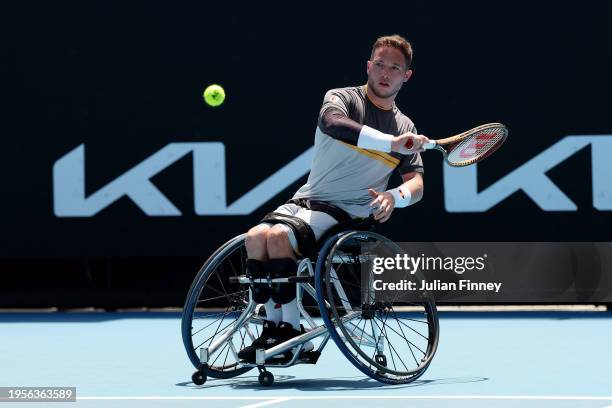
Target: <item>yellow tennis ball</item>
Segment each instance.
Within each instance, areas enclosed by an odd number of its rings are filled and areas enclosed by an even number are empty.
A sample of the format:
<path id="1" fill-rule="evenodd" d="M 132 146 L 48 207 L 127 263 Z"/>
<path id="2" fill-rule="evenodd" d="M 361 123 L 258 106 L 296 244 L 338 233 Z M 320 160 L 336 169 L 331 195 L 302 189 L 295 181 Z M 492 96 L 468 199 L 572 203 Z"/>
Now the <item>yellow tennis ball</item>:
<path id="1" fill-rule="evenodd" d="M 209 86 L 205 90 L 203 94 L 204 99 L 207 104 L 213 107 L 219 106 L 224 102 L 225 98 L 225 91 L 220 85 L 214 84 Z"/>

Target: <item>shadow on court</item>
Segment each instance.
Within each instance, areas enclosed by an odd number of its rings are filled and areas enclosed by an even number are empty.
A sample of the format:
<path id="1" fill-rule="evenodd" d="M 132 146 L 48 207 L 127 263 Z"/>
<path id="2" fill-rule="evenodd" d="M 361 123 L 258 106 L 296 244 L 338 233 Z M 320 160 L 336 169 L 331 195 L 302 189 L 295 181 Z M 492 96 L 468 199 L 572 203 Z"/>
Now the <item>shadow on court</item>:
<path id="1" fill-rule="evenodd" d="M 209 379 L 205 385 L 201 386 L 197 386 L 190 382 L 185 382 L 177 383 L 175 386 L 206 390 L 221 387 L 228 387 L 235 390 L 261 391 L 274 390 L 285 390 L 289 389 L 301 391 L 347 391 L 381 389 L 382 390 L 399 389 L 403 389 L 435 385 L 472 383 L 488 381 L 490 379 L 483 377 L 461 377 L 437 379 L 417 380 L 408 384 L 391 385 L 383 384 L 369 378 L 360 376 L 350 377 L 336 377 L 321 379 L 296 379 L 296 376 L 286 375 L 275 375 L 275 381 L 273 387 L 264 387 L 259 384 L 257 376 L 245 376 L 228 380 L 213 379 Z"/>

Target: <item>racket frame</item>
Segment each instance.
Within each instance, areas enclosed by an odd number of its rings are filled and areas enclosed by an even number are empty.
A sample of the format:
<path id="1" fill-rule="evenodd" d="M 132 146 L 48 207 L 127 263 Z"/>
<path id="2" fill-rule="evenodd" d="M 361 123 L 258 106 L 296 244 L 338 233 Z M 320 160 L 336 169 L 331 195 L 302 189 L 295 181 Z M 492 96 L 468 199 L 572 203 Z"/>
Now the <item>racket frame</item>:
<path id="1" fill-rule="evenodd" d="M 483 160 L 497 150 L 506 140 L 508 133 L 506 126 L 500 123 L 489 123 L 471 129 L 457 135 L 442 139 L 434 140 L 429 143 L 424 144 L 423 146 L 426 150 L 430 150 L 434 149 L 440 151 L 443 155 L 446 162 L 453 167 L 464 167 Z M 453 146 L 464 140 L 474 134 L 474 133 L 489 129 L 496 129 L 501 127 L 505 131 L 500 141 L 498 141 L 494 147 L 489 150 L 483 155 L 479 157 L 459 163 L 452 163 L 448 161 L 448 150 L 443 146 Z"/>

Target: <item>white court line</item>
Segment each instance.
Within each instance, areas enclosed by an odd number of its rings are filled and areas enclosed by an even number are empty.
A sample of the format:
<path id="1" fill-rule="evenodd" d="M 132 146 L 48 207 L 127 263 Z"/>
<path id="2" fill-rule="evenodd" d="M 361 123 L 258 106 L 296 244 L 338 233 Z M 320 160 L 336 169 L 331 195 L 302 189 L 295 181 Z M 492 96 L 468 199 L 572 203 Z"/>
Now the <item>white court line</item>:
<path id="1" fill-rule="evenodd" d="M 361 396 L 270 396 L 265 397 L 253 396 L 238 396 L 234 397 L 226 396 L 123 396 L 90 396 L 81 397 L 77 396 L 77 400 L 259 400 L 281 402 L 275 400 L 340 400 L 363 399 L 392 399 L 403 400 L 434 399 L 445 400 L 451 399 L 466 400 L 472 399 L 491 400 L 593 400 L 612 401 L 612 396 L 599 397 L 589 396 L 549 396 L 509 395 L 505 396 L 493 395 L 437 395 L 403 396 L 381 396 L 363 395 Z"/>
<path id="2" fill-rule="evenodd" d="M 239 408 L 257 408 L 282 402 L 292 400 L 290 399 L 292 398 L 289 397 L 285 398 L 273 399 L 271 400 L 262 402 L 243 406 Z"/>

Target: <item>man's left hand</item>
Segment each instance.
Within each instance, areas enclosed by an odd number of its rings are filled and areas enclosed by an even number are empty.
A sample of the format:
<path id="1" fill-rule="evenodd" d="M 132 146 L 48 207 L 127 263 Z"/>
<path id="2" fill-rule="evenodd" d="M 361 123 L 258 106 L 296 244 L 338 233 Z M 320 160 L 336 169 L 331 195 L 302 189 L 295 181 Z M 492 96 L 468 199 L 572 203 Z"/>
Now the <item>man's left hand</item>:
<path id="1" fill-rule="evenodd" d="M 395 206 L 395 199 L 390 193 L 386 192 L 377 192 L 372 189 L 368 189 L 368 192 L 373 199 L 374 200 L 370 203 L 370 207 L 374 208 L 373 215 L 374 219 L 382 223 L 386 222 L 390 217 L 393 210 Z"/>

